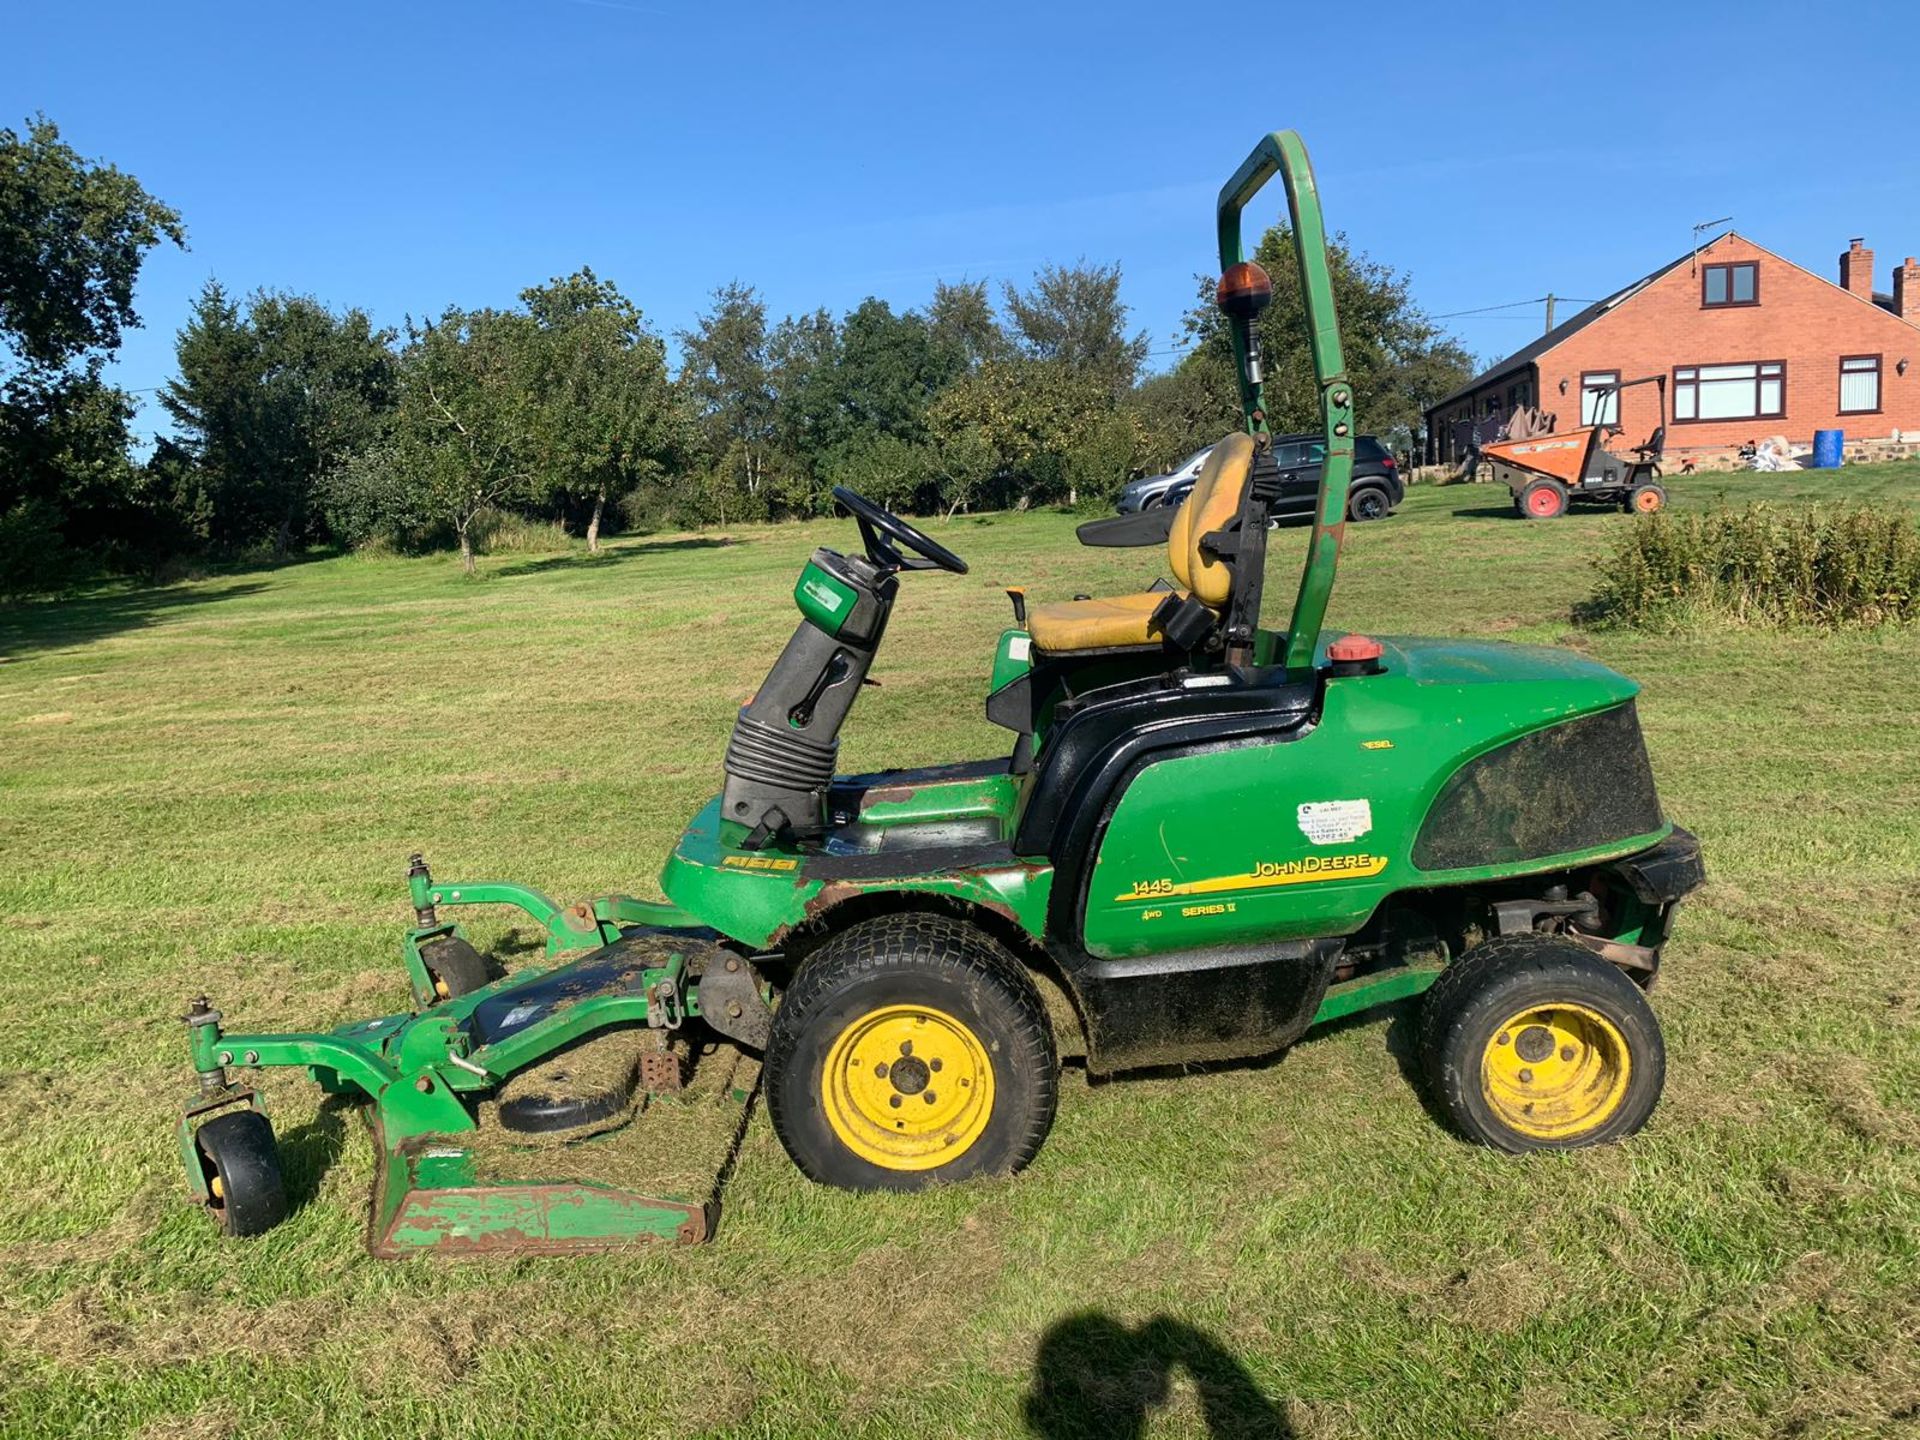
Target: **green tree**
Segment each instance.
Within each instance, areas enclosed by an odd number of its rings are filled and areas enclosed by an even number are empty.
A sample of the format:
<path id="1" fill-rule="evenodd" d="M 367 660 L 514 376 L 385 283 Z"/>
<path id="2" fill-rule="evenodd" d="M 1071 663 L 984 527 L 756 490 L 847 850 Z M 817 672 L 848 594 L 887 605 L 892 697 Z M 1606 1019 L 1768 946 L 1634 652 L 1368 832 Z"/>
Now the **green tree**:
<path id="1" fill-rule="evenodd" d="M 1129 309 L 1120 297 L 1121 267 L 1090 265 L 1083 260 L 1071 266 L 1043 265 L 1030 287 L 1023 291 L 1010 284 L 1004 286 L 1005 306 L 1024 353 L 1033 358 L 1058 363 L 1077 376 L 1096 380 L 1116 396 L 1131 389 L 1148 352 L 1146 333 L 1126 334 Z"/>
<path id="2" fill-rule="evenodd" d="M 680 383 L 702 431 L 708 462 L 725 466 L 728 475 L 752 506 L 763 506 L 761 491 L 772 456 L 776 401 L 769 364 L 767 311 L 757 292 L 735 280 L 714 291 L 712 309 L 698 317 L 696 328 L 679 334 L 683 357 Z"/>
<path id="3" fill-rule="evenodd" d="M 1443 333 L 1412 300 L 1408 276 L 1353 250 L 1343 234 L 1330 241 L 1328 254 L 1345 358 L 1360 426 L 1369 434 L 1419 426 L 1422 407 L 1473 375 L 1472 359 L 1453 338 Z M 1298 431 L 1319 424 L 1319 401 L 1305 325 L 1304 306 L 1291 231 L 1283 222 L 1267 230 L 1253 256 L 1273 278 L 1274 300 L 1258 323 L 1269 423 L 1277 431 Z M 1237 413 L 1226 322 L 1213 303 L 1214 279 L 1201 277 L 1198 301 L 1185 322 L 1196 347 L 1181 363 L 1209 379 L 1224 373 L 1226 402 Z"/>
<path id="4" fill-rule="evenodd" d="M 1013 348 L 995 313 L 986 281 L 937 282 L 926 314 L 935 346 L 947 353 L 952 372 L 971 371 L 988 362 L 1009 358 Z"/>
<path id="5" fill-rule="evenodd" d="M 351 308 L 337 314 L 313 298 L 259 291 L 242 310 L 215 280 L 207 283 L 175 344 L 179 374 L 160 395 L 198 466 L 210 539 L 230 547 L 270 539 L 276 555 L 284 555 L 295 541 L 316 538 L 317 492 L 323 474 L 379 441 L 395 400 L 396 371 L 392 331 L 376 328 L 364 311 Z"/>
<path id="6" fill-rule="evenodd" d="M 836 439 L 882 434 L 913 443 L 924 438 L 926 409 L 933 396 L 959 372 L 957 357 L 941 352 L 926 321 L 913 310 L 897 315 L 885 301 L 870 297 L 843 320 L 833 379 L 841 430 Z"/>
<path id="7" fill-rule="evenodd" d="M 768 347 L 781 471 L 808 483 L 794 486 L 795 509 L 810 508 L 827 484 L 885 486 L 889 504 L 915 510 L 938 502 L 935 472 L 925 450 L 927 409 L 933 398 L 965 364 L 960 352 L 938 342 L 928 321 L 916 311 L 896 313 L 887 302 L 870 297 L 837 324 L 822 310 L 775 326 Z"/>
<path id="8" fill-rule="evenodd" d="M 608 494 L 628 489 L 659 472 L 685 445 L 678 421 L 678 402 L 667 376 L 664 346 L 646 327 L 640 311 L 613 284 L 585 270 L 521 292 L 532 322 L 534 411 L 538 466 L 558 494 L 592 502 L 587 537 L 590 554 L 596 552 Z"/>
<path id="9" fill-rule="evenodd" d="M 143 530 L 133 490 L 135 472 L 127 457 L 132 400 L 102 379 L 102 369 L 126 329 L 140 324 L 131 299 L 145 255 L 163 241 L 185 246 L 179 214 L 112 165 L 85 160 L 63 141 L 56 125 L 42 116 L 28 122 L 24 132 L 0 128 L 0 514 L 14 545 L 38 546 L 41 560 L 69 542 L 110 542 Z"/>
<path id="10" fill-rule="evenodd" d="M 1148 377 L 1137 386 L 1128 406 L 1139 420 L 1143 435 L 1140 459 L 1156 473 L 1164 473 L 1197 450 L 1240 428 L 1242 423 L 1230 355 L 1211 350 L 1201 358 L 1188 357 L 1171 371 Z"/>
<path id="11" fill-rule="evenodd" d="M 7 519 L 8 544 L 0 547 L 0 567 L 9 572 L 4 588 L 19 592 L 56 588 L 70 576 L 85 547 L 110 559 L 118 551 L 142 551 L 148 541 L 135 491 L 135 472 L 127 455 L 133 404 L 128 394 L 102 381 L 91 366 L 74 371 L 45 373 L 0 389 L 0 516 Z"/>
<path id="12" fill-rule="evenodd" d="M 825 308 L 801 316 L 784 318 L 771 333 L 768 346 L 771 385 L 775 394 L 775 445 L 801 472 L 810 472 L 812 459 L 831 446 L 839 431 L 837 368 L 840 349 L 840 327 Z"/>
<path id="13" fill-rule="evenodd" d="M 1069 497 L 1071 486 L 1066 457 L 1083 441 L 1090 429 L 1113 411 L 1114 399 L 1103 378 L 1077 373 L 1054 361 L 1023 358 L 989 363 L 945 389 L 929 407 L 929 425 L 937 447 L 984 443 L 995 456 L 994 480 L 1000 500 L 1037 504 Z"/>
<path id="14" fill-rule="evenodd" d="M 534 462 L 540 448 L 541 417 L 536 398 L 540 346 L 533 319 L 525 313 L 449 308 L 437 320 L 410 328 L 400 368 L 400 402 L 394 418 L 389 464 L 400 474 L 421 512 L 449 525 L 457 536 L 465 572 L 475 572 L 472 526 L 481 515 L 534 497 Z"/>
<path id="15" fill-rule="evenodd" d="M 124 329 L 140 324 L 132 306 L 133 291 L 145 254 L 165 239 L 184 247 L 185 239 L 178 212 L 149 195 L 134 178 L 109 165 L 86 161 L 61 140 L 57 126 L 42 115 L 28 122 L 26 134 L 0 128 L 0 339 L 21 368 L 55 372 L 84 357 L 116 351 Z"/>

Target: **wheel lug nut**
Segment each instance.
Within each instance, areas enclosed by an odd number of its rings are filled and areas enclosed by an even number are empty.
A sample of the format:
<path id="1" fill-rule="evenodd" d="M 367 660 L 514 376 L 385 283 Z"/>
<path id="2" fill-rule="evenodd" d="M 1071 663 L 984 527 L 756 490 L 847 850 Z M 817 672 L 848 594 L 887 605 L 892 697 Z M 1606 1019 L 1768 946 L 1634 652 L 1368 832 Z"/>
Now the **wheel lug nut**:
<path id="1" fill-rule="evenodd" d="M 1560 1058 L 1565 1062 L 1571 1062 L 1575 1059 L 1576 1051 L 1571 1045 L 1562 1047 L 1560 1054 Z"/>
<path id="2" fill-rule="evenodd" d="M 937 1072 L 942 1069 L 942 1061 L 938 1058 L 934 1058 L 929 1063 L 929 1067 L 931 1071 Z"/>
<path id="3" fill-rule="evenodd" d="M 899 1108 L 902 1103 L 902 1098 L 899 1094 L 895 1094 L 889 1097 L 889 1103 L 892 1108 Z"/>
<path id="4" fill-rule="evenodd" d="M 1510 1036 L 1508 1032 L 1503 1030 L 1496 1036 L 1496 1043 L 1503 1045 L 1510 1043 Z"/>
<path id="5" fill-rule="evenodd" d="M 930 1089 L 923 1092 L 923 1098 L 927 1104 L 932 1104 L 936 1102 L 936 1093 Z"/>
<path id="6" fill-rule="evenodd" d="M 881 1062 L 876 1064 L 874 1072 L 877 1078 L 886 1078 L 889 1073 L 889 1068 L 886 1063 Z"/>
<path id="7" fill-rule="evenodd" d="M 1519 1071 L 1518 1078 L 1522 1084 L 1531 1084 L 1534 1078 L 1532 1070 L 1523 1068 Z"/>
<path id="8" fill-rule="evenodd" d="M 913 1044 L 911 1040 L 901 1041 L 900 1048 L 900 1053 L 904 1056 L 911 1056 L 913 1052 Z"/>

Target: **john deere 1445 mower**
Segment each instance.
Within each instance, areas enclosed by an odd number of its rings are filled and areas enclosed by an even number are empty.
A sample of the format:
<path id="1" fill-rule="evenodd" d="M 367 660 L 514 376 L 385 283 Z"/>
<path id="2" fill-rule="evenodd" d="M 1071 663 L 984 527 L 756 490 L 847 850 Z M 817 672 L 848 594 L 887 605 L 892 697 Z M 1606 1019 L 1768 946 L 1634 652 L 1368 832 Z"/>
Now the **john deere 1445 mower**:
<path id="1" fill-rule="evenodd" d="M 663 868 L 664 904 L 608 895 L 565 907 L 522 885 L 437 879 L 416 856 L 408 877 L 415 920 L 403 943 L 414 1008 L 321 1033 L 232 1032 L 203 996 L 186 1017 L 199 1088 L 179 1128 L 188 1186 L 233 1235 L 265 1230 L 287 1211 L 271 1131 L 250 1071 L 293 1066 L 365 1110 L 378 1154 L 369 1243 L 379 1255 L 433 1249 L 566 1251 L 708 1235 L 728 1150 L 757 1083 L 788 1154 L 817 1182 L 895 1190 L 1019 1170 L 1035 1159 L 1052 1124 L 1061 1057 L 1079 1057 L 1091 1073 L 1269 1055 L 1320 1023 L 1424 993 L 1418 1042 L 1436 1103 L 1467 1137 L 1512 1152 L 1617 1141 L 1645 1123 L 1663 1086 L 1663 1039 L 1647 1000 L 1676 904 L 1703 879 L 1696 842 L 1663 817 L 1635 715 L 1633 683 L 1563 650 L 1321 633 L 1343 537 L 1355 422 L 1332 300 L 1320 207 L 1304 148 L 1290 131 L 1265 137 L 1219 195 L 1220 304 L 1229 319 L 1246 426 L 1217 446 L 1184 505 L 1082 526 L 1085 543 L 1160 547 L 1169 575 L 1132 594 L 1027 606 L 1020 591 L 993 654 L 987 716 L 1014 734 L 1009 753 L 991 760 L 838 778 L 838 737 L 880 648 L 899 588 L 968 569 L 948 547 L 855 493 L 835 492 L 862 537 L 860 552 L 814 551 L 793 590 L 801 621 L 726 744 L 723 791 L 693 818 Z M 1277 497 L 1253 322 L 1272 294 L 1267 275 L 1242 257 L 1241 210 L 1276 173 L 1286 185 L 1327 452 L 1317 515 L 1288 625 L 1261 627 L 1268 509 Z M 498 979 L 445 912 L 469 905 L 516 905 L 548 931 L 544 960 Z"/>

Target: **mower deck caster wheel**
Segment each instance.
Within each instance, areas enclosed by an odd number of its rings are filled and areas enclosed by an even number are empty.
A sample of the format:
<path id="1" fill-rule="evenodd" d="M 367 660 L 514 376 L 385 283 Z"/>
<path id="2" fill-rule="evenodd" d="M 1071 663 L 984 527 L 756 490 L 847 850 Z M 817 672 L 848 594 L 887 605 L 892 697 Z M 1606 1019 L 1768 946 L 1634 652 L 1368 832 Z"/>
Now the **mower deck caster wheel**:
<path id="1" fill-rule="evenodd" d="M 239 1237 L 259 1235 L 285 1219 L 288 1210 L 273 1131 L 265 1115 L 250 1109 L 219 1114 L 199 1127 L 194 1136 L 210 1197 L 208 1204 L 224 1234 Z"/>
<path id="2" fill-rule="evenodd" d="M 490 980 L 485 960 L 473 946 L 463 939 L 453 936 L 438 941 L 422 949 L 421 958 L 433 983 L 435 1002 L 459 997 L 484 987 Z"/>
<path id="3" fill-rule="evenodd" d="M 936 1183 L 1018 1171 L 1034 1157 L 1051 1126 L 1057 1098 L 1058 1063 L 1043 1003 L 1021 964 L 979 929 L 952 917 L 909 913 L 883 916 L 854 926 L 830 940 L 801 967 L 774 1016 L 766 1058 L 766 1093 L 774 1129 L 798 1168 L 818 1182 L 859 1190 L 914 1190 Z"/>
<path id="4" fill-rule="evenodd" d="M 1469 1139 L 1508 1152 L 1573 1149 L 1623 1139 L 1642 1128 L 1659 1099 L 1664 1079 L 1664 1045 L 1658 1021 L 1639 987 L 1621 971 L 1570 939 L 1540 934 L 1498 936 L 1473 947 L 1444 971 L 1423 1000 L 1418 1046 L 1432 1095 L 1452 1123 Z"/>

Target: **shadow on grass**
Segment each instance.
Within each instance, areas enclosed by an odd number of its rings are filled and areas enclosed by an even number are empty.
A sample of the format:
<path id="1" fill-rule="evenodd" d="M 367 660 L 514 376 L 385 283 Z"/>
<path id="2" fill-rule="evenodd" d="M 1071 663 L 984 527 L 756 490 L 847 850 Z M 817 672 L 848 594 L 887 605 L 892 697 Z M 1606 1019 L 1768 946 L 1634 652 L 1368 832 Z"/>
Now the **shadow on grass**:
<path id="1" fill-rule="evenodd" d="M 1511 503 L 1493 505 L 1456 507 L 1450 513 L 1453 518 L 1484 520 L 1491 519 L 1518 522 L 1524 518 L 1517 514 Z"/>
<path id="2" fill-rule="evenodd" d="M 1175 1369 L 1184 1371 L 1196 1390 L 1209 1437 L 1283 1440 L 1294 1433 L 1281 1408 L 1267 1398 L 1244 1367 L 1217 1339 L 1199 1328 L 1168 1316 L 1156 1316 L 1131 1329 L 1104 1313 L 1091 1311 L 1066 1317 L 1050 1327 L 1040 1342 L 1031 1387 L 1022 1408 L 1030 1433 L 1047 1440 L 1134 1440 L 1145 1432 L 1150 1413 L 1169 1404 Z"/>
<path id="3" fill-rule="evenodd" d="M 339 1158 L 345 1143 L 346 1117 L 356 1106 L 347 1096 L 329 1096 L 322 1103 L 313 1120 L 276 1138 L 290 1214 L 297 1213 L 316 1197 L 325 1174 Z"/>
<path id="4" fill-rule="evenodd" d="M 18 602 L 0 607 L 0 659 L 18 659 L 31 652 L 53 650 L 89 643 L 121 632 L 143 628 L 185 608 L 258 594 L 268 588 L 264 583 L 249 581 L 216 586 L 206 584 L 157 587 L 116 587 L 60 598 Z"/>
<path id="5" fill-rule="evenodd" d="M 656 554 L 730 547 L 738 543 L 729 536 L 691 537 L 642 542 L 637 544 L 609 546 L 596 555 L 581 551 L 529 560 L 504 567 L 495 574 L 502 578 L 621 563 L 628 560 Z"/>

